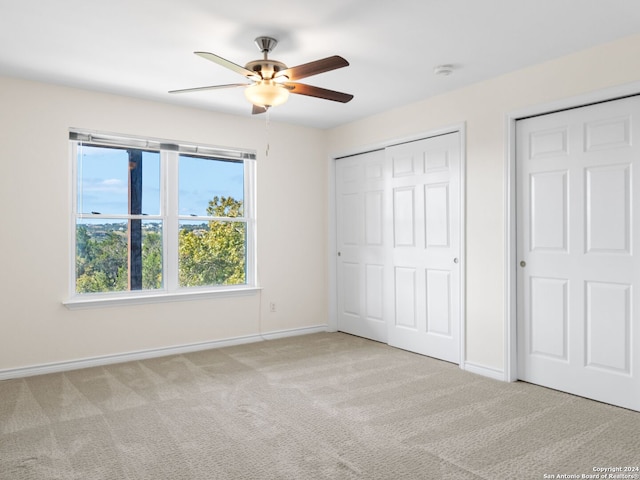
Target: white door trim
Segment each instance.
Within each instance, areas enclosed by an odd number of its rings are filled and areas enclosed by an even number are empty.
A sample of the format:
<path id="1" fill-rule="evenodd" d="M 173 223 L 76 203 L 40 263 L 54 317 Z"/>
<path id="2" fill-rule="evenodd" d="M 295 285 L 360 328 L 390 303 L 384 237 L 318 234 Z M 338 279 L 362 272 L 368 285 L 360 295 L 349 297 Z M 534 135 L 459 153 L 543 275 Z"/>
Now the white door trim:
<path id="1" fill-rule="evenodd" d="M 328 158 L 328 263 L 327 267 L 329 284 L 328 297 L 328 331 L 337 331 L 338 326 L 337 317 L 337 271 L 336 267 L 337 247 L 337 220 L 335 196 L 336 166 L 336 161 L 341 158 L 386 148 L 395 145 L 456 132 L 460 133 L 460 267 L 460 357 L 459 364 L 461 369 L 465 369 L 466 357 L 466 125 L 464 122 L 400 138 L 391 139 L 374 144 L 365 145 L 351 149 L 330 154 Z"/>
<path id="2" fill-rule="evenodd" d="M 516 222 L 517 218 L 516 203 L 516 121 L 528 117 L 553 113 L 557 111 L 586 106 L 592 104 L 640 94 L 640 82 L 634 82 L 560 100 L 516 110 L 507 114 L 505 123 L 506 137 L 506 154 L 504 179 L 505 183 L 505 231 L 505 294 L 504 317 L 505 321 L 504 338 L 504 355 L 505 361 L 504 380 L 512 382 L 518 380 L 517 355 L 517 299 L 516 272 L 517 263 L 516 254 Z"/>

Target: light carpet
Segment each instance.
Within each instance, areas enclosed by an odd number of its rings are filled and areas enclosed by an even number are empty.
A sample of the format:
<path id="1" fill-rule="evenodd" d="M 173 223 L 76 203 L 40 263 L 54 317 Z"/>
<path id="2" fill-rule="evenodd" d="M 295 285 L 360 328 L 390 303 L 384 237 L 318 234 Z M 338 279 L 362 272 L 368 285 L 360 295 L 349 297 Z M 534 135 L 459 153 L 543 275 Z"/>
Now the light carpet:
<path id="1" fill-rule="evenodd" d="M 594 475 L 594 468 L 640 467 L 640 414 L 525 383 L 502 383 L 460 370 L 457 366 L 342 333 L 328 333 L 302 336 L 193 353 L 0 382 L 0 478 L 13 480 L 78 479 L 186 480 L 235 479 L 536 479 Z"/>

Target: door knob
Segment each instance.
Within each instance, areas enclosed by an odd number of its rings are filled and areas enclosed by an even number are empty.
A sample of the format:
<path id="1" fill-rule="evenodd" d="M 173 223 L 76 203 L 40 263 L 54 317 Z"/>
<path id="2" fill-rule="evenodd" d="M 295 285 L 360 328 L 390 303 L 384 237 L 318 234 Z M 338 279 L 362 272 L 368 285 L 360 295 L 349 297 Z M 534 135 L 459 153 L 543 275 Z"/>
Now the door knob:
<path id="1" fill-rule="evenodd" d="M 453 259 L 453 261 L 455 264 L 459 263 L 459 259 L 457 257 Z"/>
<path id="2" fill-rule="evenodd" d="M 526 267 L 526 262 L 524 261 L 520 261 L 520 266 L 522 267 Z"/>

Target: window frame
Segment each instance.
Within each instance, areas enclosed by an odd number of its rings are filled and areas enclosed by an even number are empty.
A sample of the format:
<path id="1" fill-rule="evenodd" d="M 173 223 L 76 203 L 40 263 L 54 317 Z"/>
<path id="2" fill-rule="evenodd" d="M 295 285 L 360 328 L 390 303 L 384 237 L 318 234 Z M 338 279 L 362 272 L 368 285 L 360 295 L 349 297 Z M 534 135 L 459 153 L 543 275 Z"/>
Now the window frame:
<path id="1" fill-rule="evenodd" d="M 72 181 L 70 192 L 70 226 L 69 297 L 63 303 L 68 309 L 73 309 L 134 304 L 149 304 L 161 302 L 229 296 L 251 295 L 258 291 L 256 259 L 256 171 L 255 152 L 247 149 L 231 149 L 199 144 L 190 144 L 171 141 L 100 133 L 83 130 L 69 129 L 70 173 Z M 81 219 L 110 218 L 119 218 L 121 215 L 106 215 L 78 213 L 78 146 L 82 143 L 114 147 L 156 151 L 160 152 L 160 215 L 122 215 L 123 219 L 138 218 L 145 220 L 158 220 L 162 222 L 163 284 L 160 289 L 148 290 L 131 290 L 115 292 L 81 293 L 76 292 L 76 240 L 77 221 Z M 178 250 L 180 221 L 185 219 L 209 221 L 220 217 L 186 217 L 179 214 L 179 158 L 181 154 L 224 161 L 243 162 L 244 184 L 243 217 L 220 218 L 225 221 L 243 222 L 246 226 L 245 283 L 241 285 L 216 285 L 192 287 L 180 287 L 178 276 Z"/>

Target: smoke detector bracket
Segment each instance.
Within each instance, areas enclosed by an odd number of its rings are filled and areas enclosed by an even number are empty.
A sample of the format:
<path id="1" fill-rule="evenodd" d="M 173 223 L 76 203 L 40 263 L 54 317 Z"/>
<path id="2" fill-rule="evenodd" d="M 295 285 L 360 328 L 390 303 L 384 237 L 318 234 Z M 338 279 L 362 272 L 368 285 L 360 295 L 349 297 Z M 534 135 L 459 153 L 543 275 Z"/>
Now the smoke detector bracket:
<path id="1" fill-rule="evenodd" d="M 445 65 L 439 65 L 435 67 L 434 68 L 434 74 L 440 76 L 447 76 L 453 73 L 454 68 L 453 65 L 447 64 L 443 64 Z"/>

